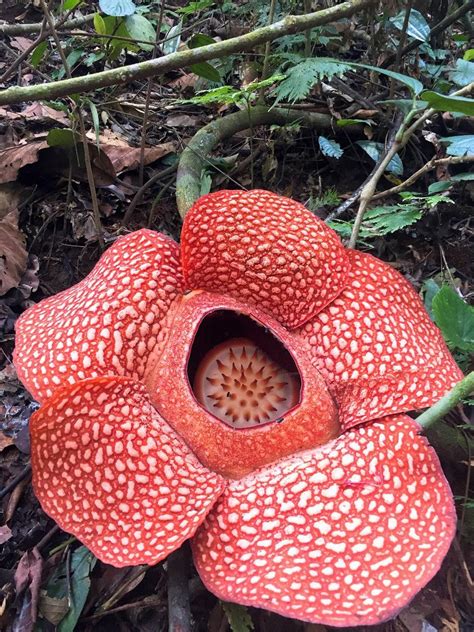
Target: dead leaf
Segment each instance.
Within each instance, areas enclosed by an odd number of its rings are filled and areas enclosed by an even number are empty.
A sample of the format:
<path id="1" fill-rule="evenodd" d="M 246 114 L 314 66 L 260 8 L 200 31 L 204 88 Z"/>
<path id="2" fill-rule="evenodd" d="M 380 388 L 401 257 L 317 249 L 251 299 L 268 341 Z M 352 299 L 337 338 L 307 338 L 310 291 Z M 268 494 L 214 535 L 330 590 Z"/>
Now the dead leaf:
<path id="1" fill-rule="evenodd" d="M 174 89 L 183 90 L 194 87 L 198 78 L 196 74 L 190 73 L 179 77 L 169 82 L 167 85 Z"/>
<path id="2" fill-rule="evenodd" d="M 15 586 L 18 602 L 20 605 L 17 616 L 13 625 L 13 629 L 23 630 L 21 632 L 29 632 L 33 630 L 37 617 L 40 587 L 43 564 L 43 559 L 38 551 L 35 547 L 33 550 L 25 553 L 20 560 L 15 573 Z"/>
<path id="3" fill-rule="evenodd" d="M 0 183 L 14 182 L 17 178 L 19 169 L 29 164 L 37 162 L 38 158 L 38 154 L 41 149 L 48 147 L 46 140 L 39 140 L 31 142 L 7 147 L 0 150 Z"/>
<path id="4" fill-rule="evenodd" d="M 100 148 L 106 155 L 112 164 L 117 174 L 126 170 L 134 170 L 140 166 L 141 150 L 139 147 L 131 147 L 126 140 L 118 136 L 109 130 L 107 130 L 99 138 Z M 148 165 L 158 160 L 164 156 L 176 151 L 176 146 L 174 142 L 168 142 L 152 147 L 145 147 L 144 156 L 144 166 Z M 87 135 L 90 139 L 95 138 L 90 131 Z"/>
<path id="5" fill-rule="evenodd" d="M 44 589 L 41 593 L 39 608 L 42 616 L 55 626 L 59 624 L 69 611 L 69 605 L 67 596 L 59 599 L 49 596 Z"/>
<path id="6" fill-rule="evenodd" d="M 52 120 L 61 123 L 65 125 L 69 125 L 69 121 L 68 117 L 64 111 L 58 110 L 39 102 L 34 102 L 21 112 L 20 116 L 30 119 L 41 120 Z"/>
<path id="7" fill-rule="evenodd" d="M 12 536 L 12 532 L 10 528 L 6 525 L 2 525 L 4 526 L 0 526 L 0 544 L 2 544 L 8 541 Z"/>
<path id="8" fill-rule="evenodd" d="M 12 445 L 13 445 L 13 440 L 12 438 L 7 436 L 1 431 L 0 432 L 0 453 L 6 448 Z M 0 544 L 2 543 L 1 540 L 1 531 L 0 534 Z"/>
<path id="9" fill-rule="evenodd" d="M 32 44 L 33 44 L 33 40 L 22 36 L 19 36 L 11 38 L 10 43 L 11 47 L 16 49 L 23 53 L 24 52 L 29 49 Z"/>
<path id="10" fill-rule="evenodd" d="M 166 119 L 166 125 L 172 127 L 192 127 L 198 124 L 199 118 L 190 116 L 186 114 L 175 114 L 177 115 L 172 115 Z"/>
<path id="11" fill-rule="evenodd" d="M 21 113 L 11 111 L 4 108 L 0 108 L 0 117 L 4 120 L 13 120 L 22 118 L 22 117 Z"/>
<path id="12" fill-rule="evenodd" d="M 0 297 L 12 288 L 17 287 L 26 269 L 28 256 L 25 247 L 25 239 L 18 227 L 18 211 L 12 211 L 0 220 Z"/>

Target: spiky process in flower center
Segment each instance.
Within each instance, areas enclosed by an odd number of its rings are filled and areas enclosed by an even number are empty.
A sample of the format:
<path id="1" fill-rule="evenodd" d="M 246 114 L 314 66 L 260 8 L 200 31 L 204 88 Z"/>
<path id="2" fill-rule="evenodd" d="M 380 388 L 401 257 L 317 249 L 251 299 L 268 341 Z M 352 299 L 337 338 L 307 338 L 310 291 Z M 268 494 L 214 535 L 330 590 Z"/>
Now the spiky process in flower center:
<path id="1" fill-rule="evenodd" d="M 247 428 L 277 420 L 297 404 L 299 397 L 299 380 L 273 360 L 251 340 L 246 338 L 232 338 L 221 343 L 210 350 L 200 362 L 194 380 L 193 390 L 197 399 L 207 410 L 230 426 L 236 428 Z"/>

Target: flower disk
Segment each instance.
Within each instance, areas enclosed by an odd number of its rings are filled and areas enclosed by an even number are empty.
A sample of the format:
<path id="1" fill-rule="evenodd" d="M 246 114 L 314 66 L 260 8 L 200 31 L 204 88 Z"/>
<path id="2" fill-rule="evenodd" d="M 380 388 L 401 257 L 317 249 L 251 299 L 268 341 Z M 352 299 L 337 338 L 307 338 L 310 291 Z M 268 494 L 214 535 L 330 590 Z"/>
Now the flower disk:
<path id="1" fill-rule="evenodd" d="M 342 291 L 349 266 L 345 250 L 336 233 L 299 203 L 265 190 L 221 191 L 200 198 L 186 216 L 181 238 L 183 267 L 186 283 L 190 289 L 204 289 L 229 295 L 253 305 L 257 305 L 289 328 L 294 328 L 305 323 L 329 303 Z"/>

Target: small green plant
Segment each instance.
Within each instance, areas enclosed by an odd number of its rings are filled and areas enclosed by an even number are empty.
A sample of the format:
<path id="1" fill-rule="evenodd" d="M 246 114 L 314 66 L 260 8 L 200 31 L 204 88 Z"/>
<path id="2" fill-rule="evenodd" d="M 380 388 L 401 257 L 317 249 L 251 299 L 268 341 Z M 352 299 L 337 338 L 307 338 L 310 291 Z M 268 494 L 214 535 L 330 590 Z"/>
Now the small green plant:
<path id="1" fill-rule="evenodd" d="M 359 234 L 361 241 L 370 246 L 370 240 L 390 234 L 407 227 L 413 224 L 420 219 L 425 211 L 432 209 L 441 202 L 448 203 L 455 203 L 448 196 L 439 194 L 423 195 L 412 192 L 399 193 L 402 201 L 393 205 L 378 206 L 368 210 L 365 214 Z M 327 223 L 343 238 L 349 238 L 353 229 L 353 221 L 334 220 Z"/>

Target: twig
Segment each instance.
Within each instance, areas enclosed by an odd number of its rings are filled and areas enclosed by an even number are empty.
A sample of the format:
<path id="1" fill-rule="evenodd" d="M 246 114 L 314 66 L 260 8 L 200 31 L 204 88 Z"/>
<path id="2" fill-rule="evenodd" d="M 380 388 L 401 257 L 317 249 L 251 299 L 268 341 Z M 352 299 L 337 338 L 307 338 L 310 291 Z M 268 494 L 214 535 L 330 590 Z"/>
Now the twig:
<path id="1" fill-rule="evenodd" d="M 201 175 L 208 156 L 220 142 L 238 132 L 261 125 L 282 125 L 297 122 L 304 126 L 324 130 L 333 129 L 334 119 L 329 115 L 319 113 L 303 112 L 299 110 L 276 108 L 269 109 L 264 106 L 254 106 L 213 121 L 199 130 L 190 141 L 182 153 L 179 161 L 176 185 L 176 197 L 179 214 L 184 218 L 188 210 L 200 195 Z M 360 132 L 361 126 L 356 124 L 348 126 L 343 128 L 344 133 Z"/>
<path id="2" fill-rule="evenodd" d="M 10 493 L 19 483 L 31 474 L 31 465 L 29 464 L 24 467 L 24 468 L 15 478 L 2 489 L 0 491 L 0 500 Z"/>
<path id="3" fill-rule="evenodd" d="M 417 180 L 426 173 L 438 167 L 438 166 L 459 164 L 469 162 L 474 162 L 474 155 L 467 155 L 465 156 L 451 156 L 446 158 L 438 159 L 433 158 L 427 163 L 403 182 L 396 186 L 376 194 L 372 198 L 372 200 L 378 200 L 405 190 L 409 186 L 410 186 Z"/>
<path id="4" fill-rule="evenodd" d="M 349 248 L 354 248 L 356 243 L 364 215 L 370 202 L 373 198 L 378 182 L 382 176 L 391 160 L 399 150 L 406 146 L 412 136 L 432 115 L 436 113 L 435 109 L 431 108 L 427 110 L 416 120 L 412 124 L 412 121 L 418 113 L 415 106 L 405 117 L 393 141 L 385 154 L 379 161 L 376 169 L 364 186 L 360 195 L 360 203 L 354 223 L 353 230 L 348 245 Z M 449 96 L 457 96 L 468 94 L 474 90 L 474 81 L 468 85 L 450 94 Z"/>
<path id="5" fill-rule="evenodd" d="M 402 53 L 403 48 L 405 43 L 407 30 L 409 25 L 410 16 L 413 5 L 413 0 L 408 0 L 407 5 L 405 9 L 405 14 L 399 41 L 396 55 L 395 68 L 396 72 L 400 73 Z M 391 78 L 390 87 L 389 98 L 393 99 L 394 92 L 395 88 L 395 79 Z"/>
<path id="6" fill-rule="evenodd" d="M 350 197 L 343 202 L 333 211 L 326 217 L 325 221 L 331 221 L 337 218 L 349 209 L 359 198 L 364 188 L 367 184 L 373 177 L 377 169 L 377 165 L 375 165 L 371 172 L 363 183 L 352 193 Z"/>
<path id="7" fill-rule="evenodd" d="M 443 418 L 449 412 L 454 408 L 464 399 L 474 392 L 474 371 L 472 371 L 453 387 L 453 389 L 443 397 L 435 404 L 415 419 L 424 429 L 428 428 Z"/>
<path id="8" fill-rule="evenodd" d="M 0 23 L 0 34 L 7 36 L 23 35 L 37 33 L 41 33 L 41 23 L 32 23 L 18 24 Z M 77 27 L 93 21 L 95 13 L 90 14 L 69 20 L 59 19 L 54 22 L 55 28 L 56 30 L 60 29 L 74 29 Z"/>
<path id="9" fill-rule="evenodd" d="M 378 0 L 349 0 L 338 5 L 302 16 L 297 15 L 289 16 L 271 25 L 259 28 L 247 34 L 198 48 L 179 51 L 163 57 L 92 74 L 39 85 L 9 88 L 0 93 L 0 105 L 12 104 L 32 100 L 51 99 L 88 91 L 159 75 L 169 71 L 189 66 L 199 62 L 225 57 L 230 54 L 251 50 L 262 44 L 280 37 L 330 23 L 344 17 L 348 17 L 375 3 Z"/>
<path id="10" fill-rule="evenodd" d="M 89 148 L 83 115 L 79 104 L 77 111 L 81 132 L 84 155 L 84 160 L 91 197 L 95 227 L 100 248 L 104 250 L 104 243 L 102 233 L 102 227 L 96 189 L 95 184 Z M 40 3 L 60 56 L 67 76 L 71 79 L 71 71 L 66 57 L 57 33 L 55 29 L 55 24 L 45 0 L 40 0 Z"/>
<path id="11" fill-rule="evenodd" d="M 431 28 L 430 32 L 431 38 L 443 31 L 460 18 L 467 14 L 470 10 L 474 9 L 474 0 L 468 0 L 466 3 L 448 15 L 442 20 Z M 397 57 L 401 58 L 424 43 L 422 40 L 414 40 L 402 49 L 400 55 L 392 54 L 385 59 L 380 66 L 382 68 L 387 68 L 395 61 Z"/>
<path id="12" fill-rule="evenodd" d="M 142 132 L 141 136 L 140 153 L 139 176 L 138 183 L 140 187 L 143 185 L 144 171 L 144 160 L 146 140 L 149 122 L 148 119 L 152 88 L 154 83 L 154 78 L 149 76 L 148 80 L 143 118 Z M 159 17 L 156 28 L 154 45 L 152 55 L 152 60 L 158 56 L 159 48 L 159 40 L 161 32 L 161 28 L 163 23 L 164 9 L 164 0 L 161 0 Z"/>
<path id="13" fill-rule="evenodd" d="M 139 188 L 131 202 L 121 222 L 123 226 L 127 226 L 137 206 L 141 201 L 146 190 L 158 181 L 173 173 L 177 170 L 177 163 L 163 170 L 156 173 Z"/>
<path id="14" fill-rule="evenodd" d="M 168 604 L 169 632 L 191 632 L 191 617 L 188 578 L 188 562 L 186 544 L 168 556 L 167 560 L 168 580 Z"/>
<path id="15" fill-rule="evenodd" d="M 271 40 L 267 41 L 265 46 L 263 66 L 261 78 L 263 80 L 267 78 L 269 74 L 269 60 L 271 48 Z M 276 0 L 270 0 L 270 4 L 267 25 L 273 24 L 275 12 Z"/>
<path id="16" fill-rule="evenodd" d="M 375 169 L 365 183 L 360 192 L 360 202 L 350 239 L 349 238 L 348 248 L 355 248 L 358 236 L 364 215 L 371 200 L 374 194 L 379 180 L 385 171 L 390 162 L 402 146 L 403 139 L 405 130 L 414 116 L 415 110 L 411 110 L 405 117 L 397 130 L 393 130 L 388 143 L 388 148 L 377 164 Z"/>

